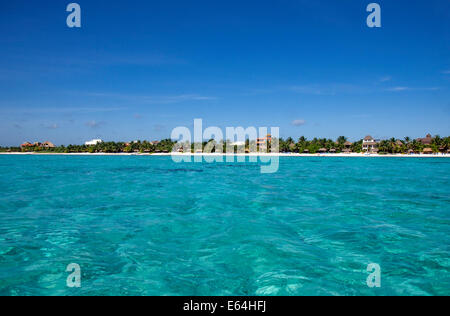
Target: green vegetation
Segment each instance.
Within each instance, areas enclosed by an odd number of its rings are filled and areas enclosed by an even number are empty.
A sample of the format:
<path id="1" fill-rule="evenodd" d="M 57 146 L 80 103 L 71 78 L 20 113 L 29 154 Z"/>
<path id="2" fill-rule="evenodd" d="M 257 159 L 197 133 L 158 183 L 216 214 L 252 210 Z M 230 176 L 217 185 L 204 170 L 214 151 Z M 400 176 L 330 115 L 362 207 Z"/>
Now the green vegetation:
<path id="1" fill-rule="evenodd" d="M 37 146 L 33 146 L 20 148 L 9 148 L 11 152 L 28 152 L 51 153 L 147 153 L 170 152 L 175 144 L 176 143 L 168 139 L 160 142 L 137 141 L 132 143 L 116 142 L 106 142 L 100 143 L 94 146 L 78 145 L 59 146 L 52 148 L 46 148 Z"/>
<path id="2" fill-rule="evenodd" d="M 280 152 L 285 152 L 302 153 L 306 152 L 311 153 L 318 153 L 320 149 L 324 148 L 328 151 L 335 150 L 337 154 L 343 152 L 345 148 L 345 144 L 347 141 L 347 137 L 341 136 L 335 141 L 328 139 L 322 139 L 314 138 L 313 140 L 309 141 L 304 137 L 302 135 L 296 143 L 292 138 L 288 138 L 285 140 L 281 139 L 279 140 Z M 358 153 L 362 151 L 362 140 L 351 144 L 349 148 L 352 152 Z"/>
<path id="3" fill-rule="evenodd" d="M 417 153 L 423 152 L 424 148 L 432 148 L 433 153 L 446 152 L 450 149 L 450 137 L 442 138 L 438 135 L 434 137 L 433 136 L 431 144 L 426 145 L 421 142 L 417 140 L 412 140 L 408 137 L 406 137 L 402 140 L 396 140 L 394 137 L 389 140 L 384 140 L 380 141 L 378 148 L 380 153 L 390 154 L 414 152 Z"/>
<path id="4" fill-rule="evenodd" d="M 59 146 L 52 148 L 48 148 L 30 145 L 30 147 L 0 147 L 0 152 L 27 152 L 50 153 L 167 153 L 171 152 L 176 143 L 168 138 L 159 142 L 137 141 L 132 143 L 116 142 L 108 142 L 100 143 L 94 146 L 78 145 Z M 309 153 L 313 154 L 325 149 L 328 152 L 334 152 L 338 153 L 347 152 L 362 153 L 362 140 L 352 143 L 348 142 L 347 138 L 343 136 L 338 137 L 336 141 L 329 139 L 320 139 L 316 138 L 309 140 L 302 136 L 296 141 L 290 137 L 286 139 L 274 139 L 268 143 L 267 148 L 259 148 L 258 151 L 269 151 L 273 145 L 279 143 L 279 152 L 284 153 Z M 378 143 L 378 149 L 380 154 L 385 154 L 408 153 L 412 152 L 417 153 L 423 152 L 424 148 L 430 148 L 434 153 L 443 152 L 447 152 L 450 148 L 450 137 L 442 138 L 438 135 L 430 139 L 432 144 L 424 144 L 419 140 L 406 137 L 402 140 L 392 138 L 388 140 L 383 140 Z M 216 149 L 225 154 L 226 148 L 223 144 L 218 144 L 213 140 L 197 145 L 207 152 L 216 152 Z M 183 146 L 179 146 L 183 152 L 195 152 L 196 144 L 186 144 Z M 255 141 L 246 140 L 245 147 L 245 151 L 250 152 L 252 148 L 257 148 Z M 234 146 L 234 152 L 238 152 L 238 146 Z M 217 148 L 212 149 L 213 145 L 217 145 Z M 244 149 L 242 145 L 240 152 Z M 228 140 L 226 144 L 231 144 Z"/>

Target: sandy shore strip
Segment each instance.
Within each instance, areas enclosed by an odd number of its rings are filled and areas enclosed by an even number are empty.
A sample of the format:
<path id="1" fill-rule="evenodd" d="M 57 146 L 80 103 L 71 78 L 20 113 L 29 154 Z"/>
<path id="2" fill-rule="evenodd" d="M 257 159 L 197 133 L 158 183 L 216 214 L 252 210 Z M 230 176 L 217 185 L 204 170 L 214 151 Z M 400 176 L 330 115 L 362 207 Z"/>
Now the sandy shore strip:
<path id="1" fill-rule="evenodd" d="M 158 157 L 165 156 L 246 156 L 250 157 L 255 156 L 288 157 L 355 157 L 374 158 L 376 157 L 381 158 L 385 157 L 394 158 L 450 158 L 450 154 L 388 154 L 384 155 L 376 154 L 368 154 L 356 153 L 346 154 L 342 153 L 332 154 L 309 154 L 287 153 L 269 153 L 231 154 L 209 153 L 49 153 L 29 152 L 25 153 L 17 152 L 2 152 L 0 155 L 21 156 L 27 155 L 30 156 L 36 155 L 59 156 L 160 156 Z"/>

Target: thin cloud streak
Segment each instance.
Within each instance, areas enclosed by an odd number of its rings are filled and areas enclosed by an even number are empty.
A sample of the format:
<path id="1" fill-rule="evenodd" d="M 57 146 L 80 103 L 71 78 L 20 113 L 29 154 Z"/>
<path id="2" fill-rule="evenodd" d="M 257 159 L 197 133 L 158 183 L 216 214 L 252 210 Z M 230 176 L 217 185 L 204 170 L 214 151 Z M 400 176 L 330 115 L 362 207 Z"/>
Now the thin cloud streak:
<path id="1" fill-rule="evenodd" d="M 306 124 L 306 121 L 302 119 L 298 119 L 300 120 L 296 120 L 292 121 L 292 125 L 295 126 L 302 126 Z"/>
<path id="2" fill-rule="evenodd" d="M 99 107 L 80 107 L 78 108 L 74 107 L 69 108 L 6 108 L 0 109 L 0 113 L 5 114 L 36 114 L 59 113 L 57 114 L 66 113 L 94 113 L 109 112 L 122 111 L 127 110 L 127 108 L 111 107 L 107 107 L 103 108 Z"/>
<path id="3" fill-rule="evenodd" d="M 436 91 L 441 89 L 438 87 L 420 88 L 409 87 L 403 86 L 397 86 L 399 87 L 394 87 L 386 89 L 385 91 L 394 92 L 413 91 Z"/>
<path id="4" fill-rule="evenodd" d="M 116 99 L 120 99 L 137 102 L 141 102 L 149 104 L 165 104 L 178 103 L 192 101 L 206 101 L 217 100 L 216 97 L 207 96 L 196 94 L 186 94 L 167 96 L 140 95 L 126 94 L 102 93 L 88 93 L 87 95 L 91 97 L 111 98 Z"/>
<path id="5" fill-rule="evenodd" d="M 52 124 L 42 124 L 41 126 L 47 129 L 49 129 L 54 130 L 59 128 L 60 126 L 58 124 L 54 123 Z"/>
<path id="6" fill-rule="evenodd" d="M 288 88 L 291 91 L 296 93 L 305 94 L 320 95 L 327 96 L 331 96 L 339 94 L 353 94 L 355 93 L 359 94 L 364 93 L 371 92 L 371 90 L 365 87 L 352 84 L 347 84 L 328 84 L 322 85 L 312 84 L 308 85 L 292 86 Z"/>
<path id="7" fill-rule="evenodd" d="M 90 121 L 84 124 L 88 127 L 93 128 L 93 129 L 98 128 L 105 124 L 104 122 L 98 122 L 94 120 Z"/>

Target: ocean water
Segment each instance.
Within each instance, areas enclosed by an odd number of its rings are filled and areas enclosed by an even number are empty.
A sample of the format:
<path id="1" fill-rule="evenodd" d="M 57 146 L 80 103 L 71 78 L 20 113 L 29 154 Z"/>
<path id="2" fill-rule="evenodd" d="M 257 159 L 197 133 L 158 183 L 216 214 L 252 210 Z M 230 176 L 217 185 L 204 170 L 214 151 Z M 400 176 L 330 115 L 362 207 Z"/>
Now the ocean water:
<path id="1" fill-rule="evenodd" d="M 170 157 L 79 156 L 0 156 L 0 295 L 385 295 L 450 295 L 450 160 L 443 158 L 281 158 L 279 171 L 274 174 L 261 174 L 259 165 L 254 163 L 173 163 Z M 66 266 L 75 262 L 81 266 L 81 288 L 68 288 Z M 381 266 L 381 288 L 368 288 L 366 281 L 368 276 L 367 267 L 371 262 Z"/>

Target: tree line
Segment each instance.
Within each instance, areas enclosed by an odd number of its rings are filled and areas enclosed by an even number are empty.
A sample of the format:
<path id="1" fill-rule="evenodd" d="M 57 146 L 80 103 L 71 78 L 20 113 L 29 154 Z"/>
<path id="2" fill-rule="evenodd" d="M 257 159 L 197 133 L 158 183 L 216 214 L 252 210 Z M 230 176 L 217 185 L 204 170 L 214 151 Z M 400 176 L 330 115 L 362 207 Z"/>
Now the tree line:
<path id="1" fill-rule="evenodd" d="M 172 152 L 176 144 L 179 152 L 190 152 L 194 153 L 200 147 L 202 151 L 211 152 L 217 152 L 226 153 L 226 148 L 230 148 L 235 152 L 253 152 L 255 148 L 259 151 L 270 151 L 272 146 L 278 146 L 279 152 L 286 153 L 301 153 L 308 152 L 313 154 L 323 150 L 339 153 L 349 151 L 360 154 L 363 150 L 363 139 L 349 144 L 347 137 L 343 136 L 338 137 L 335 142 L 331 139 L 321 138 L 316 138 L 309 140 L 303 136 L 296 141 L 290 137 L 286 139 L 274 139 L 263 147 L 258 147 L 255 140 L 246 140 L 245 145 L 235 146 L 230 140 L 223 143 L 216 143 L 214 140 L 206 141 L 201 144 L 188 143 L 184 144 L 177 144 L 177 142 L 170 139 L 166 139 L 159 142 L 139 141 L 130 143 L 120 142 L 104 142 L 93 146 L 79 145 L 57 146 L 53 148 L 45 148 L 40 146 L 20 147 L 0 147 L 0 152 L 29 152 L 52 153 L 167 153 Z M 434 153 L 443 152 L 447 152 L 450 148 L 450 137 L 441 137 L 438 135 L 433 137 L 430 144 L 424 144 L 420 141 L 406 136 L 403 140 L 392 138 L 388 140 L 381 140 L 378 144 L 378 149 L 380 154 L 384 154 L 407 153 L 412 151 L 418 153 L 422 152 L 426 148 L 431 148 Z"/>

